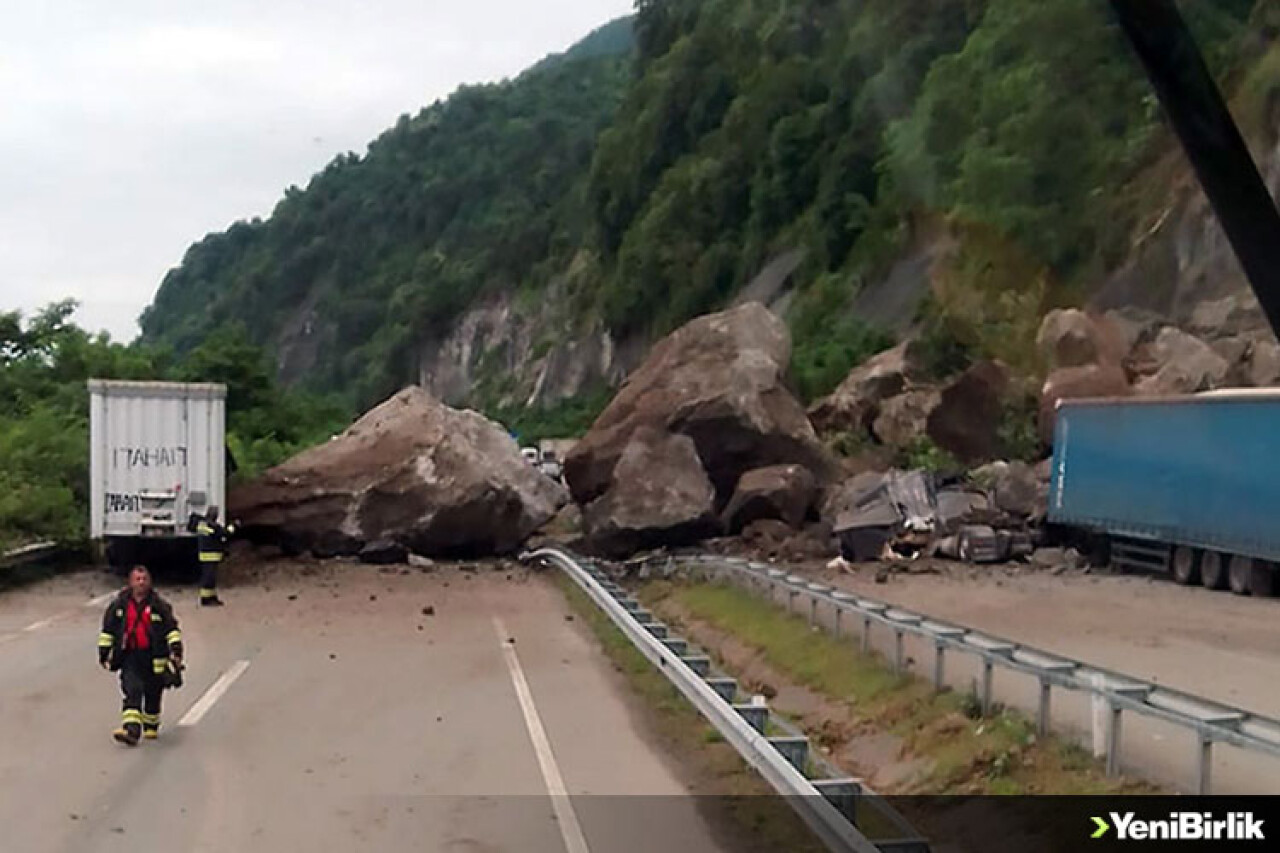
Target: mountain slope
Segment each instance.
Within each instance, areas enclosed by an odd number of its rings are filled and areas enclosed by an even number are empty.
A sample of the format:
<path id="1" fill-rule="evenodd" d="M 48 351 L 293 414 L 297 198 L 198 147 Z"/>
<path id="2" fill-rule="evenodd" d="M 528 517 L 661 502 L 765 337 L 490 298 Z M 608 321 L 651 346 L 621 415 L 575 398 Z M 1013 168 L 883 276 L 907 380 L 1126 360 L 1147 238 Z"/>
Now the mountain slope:
<path id="1" fill-rule="evenodd" d="M 453 401 L 509 412 L 590 392 L 618 379 L 653 339 L 694 315 L 730 303 L 769 261 L 784 257 L 795 271 L 750 288 L 787 315 L 795 340 L 794 368 L 800 391 L 811 398 L 828 390 L 861 358 L 886 341 L 880 304 L 893 305 L 894 324 L 921 327 L 940 353 L 976 351 L 1031 369 L 1031 335 L 1044 308 L 1086 295 L 1126 261 L 1135 232 L 1165 200 L 1156 165 L 1174 151 L 1144 77 L 1100 0 L 867 0 L 856 4 L 814 0 L 638 0 L 635 18 L 613 23 L 507 84 L 465 88 L 376 139 L 364 157 L 341 157 L 303 190 L 291 190 L 268 221 L 239 224 L 196 245 L 166 280 L 143 321 L 144 337 L 186 350 L 224 323 L 244 323 L 253 339 L 273 346 L 282 378 L 369 404 L 404 381 L 421 380 Z M 1267 0 L 1226 0 L 1182 6 L 1227 88 L 1266 65 L 1276 29 Z M 885 299 L 886 285 L 906 296 Z"/>
<path id="2" fill-rule="evenodd" d="M 253 339 L 275 346 L 283 378 L 318 389 L 341 390 L 368 403 L 414 377 L 413 352 L 418 337 L 447 326 L 469 303 L 491 292 L 537 286 L 571 257 L 581 229 L 581 192 L 597 134 L 611 116 L 626 81 L 627 58 L 603 48 L 627 48 L 615 35 L 577 59 L 569 55 L 507 83 L 462 88 L 447 100 L 401 120 L 371 144 L 365 156 L 340 155 L 303 190 L 290 189 L 267 221 L 241 222 L 196 244 L 167 276 L 141 322 L 144 340 L 167 342 L 184 352 L 225 322 L 244 323 Z"/>

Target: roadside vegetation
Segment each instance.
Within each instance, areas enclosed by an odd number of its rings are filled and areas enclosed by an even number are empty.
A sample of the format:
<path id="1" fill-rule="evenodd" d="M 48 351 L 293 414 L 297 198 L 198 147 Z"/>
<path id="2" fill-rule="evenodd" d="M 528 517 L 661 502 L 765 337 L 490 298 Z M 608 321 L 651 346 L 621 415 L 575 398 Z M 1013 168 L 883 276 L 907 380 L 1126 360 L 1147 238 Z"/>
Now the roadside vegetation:
<path id="1" fill-rule="evenodd" d="M 232 326 L 210 337 L 179 359 L 167 347 L 113 342 L 107 335 L 90 333 L 73 323 L 74 301 L 57 302 L 26 318 L 18 312 L 0 313 L 0 552 L 31 542 L 53 540 L 74 545 L 85 538 L 88 519 L 88 474 L 89 438 L 87 381 L 91 378 L 222 382 L 228 384 L 228 441 L 241 475 L 256 473 L 345 426 L 349 413 L 332 401 L 279 388 L 263 350 L 250 343 L 243 329 Z"/>
<path id="2" fill-rule="evenodd" d="M 976 696 L 949 691 L 936 694 L 930 682 L 912 675 L 896 675 L 879 656 L 864 656 L 852 643 L 812 629 L 806 621 L 732 586 L 654 582 L 642 589 L 641 598 L 665 619 L 682 626 L 682 630 L 714 655 L 718 646 L 712 637 L 700 635 L 696 622 L 749 647 L 782 677 L 828 698 L 846 715 L 850 731 L 888 733 L 901 740 L 901 759 L 923 758 L 922 769 L 885 794 L 1097 794 L 1152 793 L 1158 790 L 1147 783 L 1106 777 L 1102 767 L 1084 749 L 1054 736 L 1039 738 L 1030 719 L 1005 707 L 984 718 Z"/>

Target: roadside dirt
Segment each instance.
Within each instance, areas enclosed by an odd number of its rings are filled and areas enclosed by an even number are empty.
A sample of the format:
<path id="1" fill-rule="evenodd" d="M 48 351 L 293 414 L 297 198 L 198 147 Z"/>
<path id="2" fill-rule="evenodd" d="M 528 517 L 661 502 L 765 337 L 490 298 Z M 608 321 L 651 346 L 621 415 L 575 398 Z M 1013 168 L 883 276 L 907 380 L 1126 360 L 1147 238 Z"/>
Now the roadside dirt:
<path id="1" fill-rule="evenodd" d="M 660 614 L 681 626 L 682 631 L 716 658 L 726 669 L 737 677 L 744 691 L 765 696 L 773 707 L 811 733 L 823 756 L 885 794 L 909 789 L 911 782 L 930 768 L 929 759 L 905 754 L 902 739 L 857 718 L 848 705 L 796 683 L 764 660 L 764 653 L 694 615 L 677 601 L 666 599 L 659 606 Z"/>

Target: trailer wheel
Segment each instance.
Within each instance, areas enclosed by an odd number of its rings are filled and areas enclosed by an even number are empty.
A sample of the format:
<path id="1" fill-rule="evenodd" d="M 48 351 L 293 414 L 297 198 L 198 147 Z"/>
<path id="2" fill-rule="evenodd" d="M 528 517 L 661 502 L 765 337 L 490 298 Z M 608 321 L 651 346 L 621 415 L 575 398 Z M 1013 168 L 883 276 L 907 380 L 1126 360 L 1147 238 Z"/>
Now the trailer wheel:
<path id="1" fill-rule="evenodd" d="M 1274 563 L 1262 560 L 1254 560 L 1250 583 L 1250 593 L 1255 597 L 1265 598 L 1274 597 L 1276 593 L 1277 567 Z"/>
<path id="2" fill-rule="evenodd" d="M 1174 551 L 1172 559 L 1172 566 L 1174 578 L 1177 583 L 1183 585 L 1191 585 L 1199 583 L 1201 579 L 1201 552 L 1197 549 L 1186 546 L 1178 546 Z"/>
<path id="3" fill-rule="evenodd" d="M 1230 558 L 1228 566 L 1229 586 L 1232 592 L 1239 595 L 1246 595 L 1250 594 L 1252 576 L 1255 561 L 1251 558 L 1238 555 L 1234 555 Z"/>
<path id="4" fill-rule="evenodd" d="M 1200 565 L 1202 585 L 1208 589 L 1219 590 L 1227 589 L 1228 584 L 1228 574 L 1226 564 L 1226 559 L 1220 552 L 1205 550 L 1202 555 Z"/>

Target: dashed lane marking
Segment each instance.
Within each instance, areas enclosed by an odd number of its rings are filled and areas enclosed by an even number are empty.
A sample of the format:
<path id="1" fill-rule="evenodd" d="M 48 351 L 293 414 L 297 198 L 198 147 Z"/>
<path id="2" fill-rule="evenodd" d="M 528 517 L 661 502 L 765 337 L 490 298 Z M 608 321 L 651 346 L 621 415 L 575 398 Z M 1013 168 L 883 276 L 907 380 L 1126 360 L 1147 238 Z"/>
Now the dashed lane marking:
<path id="1" fill-rule="evenodd" d="M 547 735 L 541 721 L 513 644 L 502 620 L 494 615 L 493 622 L 542 774 L 557 819 L 557 823 L 568 853 L 589 853 L 589 849 L 557 764 Z"/>
<path id="2" fill-rule="evenodd" d="M 178 727 L 191 727 L 197 725 L 217 702 L 225 695 L 230 688 L 244 673 L 250 667 L 250 660 L 239 660 L 223 673 L 178 722 Z"/>

